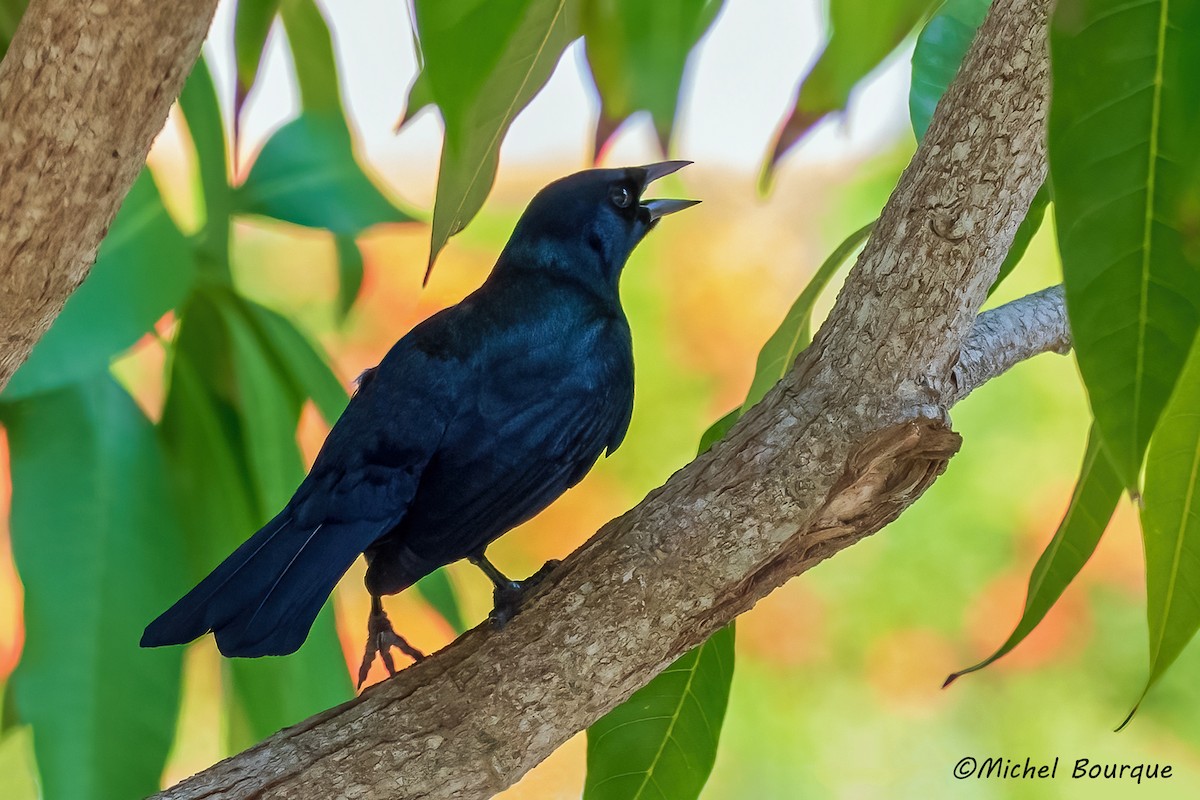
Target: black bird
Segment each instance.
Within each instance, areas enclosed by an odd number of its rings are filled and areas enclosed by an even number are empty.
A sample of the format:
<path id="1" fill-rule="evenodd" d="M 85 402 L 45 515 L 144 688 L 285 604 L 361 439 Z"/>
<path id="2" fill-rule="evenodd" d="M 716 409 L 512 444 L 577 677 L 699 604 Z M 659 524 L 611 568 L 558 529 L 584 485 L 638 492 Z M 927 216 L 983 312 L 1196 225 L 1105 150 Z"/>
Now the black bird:
<path id="1" fill-rule="evenodd" d="M 632 335 L 619 299 L 618 281 L 629 254 L 661 217 L 697 203 L 689 200 L 640 200 L 647 184 L 691 162 L 669 161 L 640 167 L 583 171 L 549 184 L 532 199 L 485 283 L 461 302 L 425 320 L 397 342 L 378 366 L 364 373 L 353 398 L 329 434 L 311 470 L 285 508 L 145 630 L 140 644 L 147 647 L 186 643 L 212 631 L 224 656 L 249 657 L 291 654 L 303 643 L 325 599 L 360 553 L 368 560 L 365 584 L 373 599 L 360 683 L 378 652 L 393 674 L 392 645 L 415 659 L 422 656 L 391 628 L 380 597 L 399 592 L 439 567 L 466 557 L 495 583 L 494 622 L 502 625 L 517 611 L 523 590 L 552 564 L 526 582 L 511 581 L 485 558 L 485 548 L 497 537 L 535 515 L 583 478 L 602 453 L 619 447 L 630 420 L 633 396 Z"/>

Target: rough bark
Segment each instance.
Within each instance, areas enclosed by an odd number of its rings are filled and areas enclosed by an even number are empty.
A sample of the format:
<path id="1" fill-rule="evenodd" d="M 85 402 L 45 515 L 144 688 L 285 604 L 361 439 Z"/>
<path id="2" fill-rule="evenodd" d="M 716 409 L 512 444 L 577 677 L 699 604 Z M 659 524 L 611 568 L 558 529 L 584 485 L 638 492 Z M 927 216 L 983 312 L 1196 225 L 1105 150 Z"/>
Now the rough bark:
<path id="1" fill-rule="evenodd" d="M 68 296 L 86 277 L 102 239 L 195 60 L 218 0 L 31 0 L 0 69 L 0 302 L 0 390 L 4 387 L 59 312 Z"/>
<path id="2" fill-rule="evenodd" d="M 1063 286 L 1051 287 L 986 312 L 978 317 L 961 351 L 958 363 L 950 375 L 953 383 L 947 399 L 956 403 L 974 389 L 1034 354 L 1044 352 L 1068 353 L 1072 345 L 1067 319 Z"/>
<path id="3" fill-rule="evenodd" d="M 1044 140 L 1047 72 L 1045 32 L 1049 0 L 995 0 L 991 12 L 835 305 L 827 323 L 784 380 L 720 442 L 569 557 L 521 613 L 501 632 L 478 628 L 442 652 L 344 705 L 287 730 L 161 794 L 160 798 L 484 798 L 510 785 L 573 734 L 590 724 L 681 655 L 786 580 L 882 527 L 919 496 L 940 473 L 960 442 L 946 425 L 946 408 L 971 388 L 965 381 L 988 376 L 1009 362 L 969 335 L 977 313 L 1045 171 Z M 954 373 L 964 346 L 975 362 L 993 365 Z M 983 316 L 982 339 L 1004 344 Z M 1039 340 L 1061 343 L 1062 327 Z"/>

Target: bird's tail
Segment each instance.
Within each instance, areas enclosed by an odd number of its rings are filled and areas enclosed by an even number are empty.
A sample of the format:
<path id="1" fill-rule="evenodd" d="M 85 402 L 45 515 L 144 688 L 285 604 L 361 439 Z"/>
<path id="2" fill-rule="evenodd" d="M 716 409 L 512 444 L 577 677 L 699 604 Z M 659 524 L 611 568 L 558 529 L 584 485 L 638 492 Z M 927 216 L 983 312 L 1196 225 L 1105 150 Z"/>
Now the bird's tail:
<path id="1" fill-rule="evenodd" d="M 249 657 L 292 654 L 303 643 L 321 607 L 344 572 L 379 533 L 362 524 L 328 523 L 306 526 L 296 524 L 291 508 L 287 508 L 240 546 L 193 589 L 145 628 L 141 641 L 143 648 L 190 642 L 212 630 L 221 653 L 226 656 Z"/>

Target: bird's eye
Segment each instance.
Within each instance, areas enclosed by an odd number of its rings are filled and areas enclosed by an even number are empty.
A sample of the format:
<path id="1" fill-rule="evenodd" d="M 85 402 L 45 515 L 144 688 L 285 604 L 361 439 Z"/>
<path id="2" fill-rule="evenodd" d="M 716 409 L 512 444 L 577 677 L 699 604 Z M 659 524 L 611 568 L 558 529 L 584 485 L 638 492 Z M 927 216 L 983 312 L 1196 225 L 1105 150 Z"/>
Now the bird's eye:
<path id="1" fill-rule="evenodd" d="M 629 207 L 633 199 L 633 194 L 626 186 L 615 186 L 610 192 L 610 200 L 618 209 L 624 209 Z"/>

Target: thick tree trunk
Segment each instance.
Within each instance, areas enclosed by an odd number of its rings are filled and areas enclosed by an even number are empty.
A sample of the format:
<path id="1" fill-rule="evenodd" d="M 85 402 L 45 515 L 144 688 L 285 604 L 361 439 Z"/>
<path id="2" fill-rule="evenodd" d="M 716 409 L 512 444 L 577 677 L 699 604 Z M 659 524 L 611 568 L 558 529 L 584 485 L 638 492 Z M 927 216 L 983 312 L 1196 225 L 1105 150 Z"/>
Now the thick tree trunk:
<path id="1" fill-rule="evenodd" d="M 0 69 L 0 387 L 4 387 L 59 312 L 68 296 L 86 277 L 102 239 L 195 60 L 218 0 L 31 0 Z"/>
<path id="2" fill-rule="evenodd" d="M 947 407 L 981 381 L 1036 352 L 1065 349 L 1067 336 L 1060 294 L 1050 291 L 975 318 L 1033 196 L 1045 177 L 1044 124 L 1047 100 L 1046 21 L 1050 0 L 996 0 L 980 33 L 825 324 L 789 375 L 720 442 L 569 557 L 522 613 L 500 633 L 478 628 L 438 655 L 365 692 L 360 698 L 296 726 L 160 795 L 164 798 L 478 798 L 508 787 L 572 735 L 590 724 L 681 655 L 786 580 L 882 527 L 916 499 L 940 473 L 960 442 L 947 426 Z"/>

